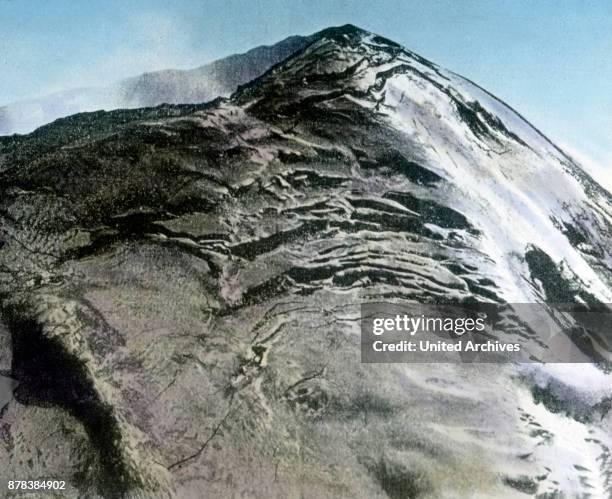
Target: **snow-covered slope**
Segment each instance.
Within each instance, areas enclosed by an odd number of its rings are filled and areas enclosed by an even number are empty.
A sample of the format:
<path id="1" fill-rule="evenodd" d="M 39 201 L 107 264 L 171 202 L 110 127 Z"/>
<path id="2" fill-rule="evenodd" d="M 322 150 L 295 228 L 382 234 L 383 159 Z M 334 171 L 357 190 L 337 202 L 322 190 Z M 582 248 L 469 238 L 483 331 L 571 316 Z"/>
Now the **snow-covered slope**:
<path id="1" fill-rule="evenodd" d="M 603 302 L 612 302 L 610 291 L 612 260 L 612 211 L 611 196 L 541 134 L 510 108 L 474 84 L 431 63 L 375 35 L 354 32 L 322 39 L 308 47 L 305 52 L 266 77 L 264 88 L 278 81 L 291 86 L 291 100 L 321 99 L 321 108 L 345 100 L 374 113 L 384 124 L 405 135 L 422 164 L 444 179 L 442 186 L 435 189 L 436 197 L 444 196 L 453 207 L 465 215 L 482 233 L 473 244 L 492 259 L 491 269 L 478 265 L 484 273 L 501 274 L 494 280 L 501 287 L 500 294 L 506 301 L 518 303 L 545 299 L 541 291 L 525 285 L 529 271 L 524 255 L 531 245 L 538 247 L 558 264 L 566 263 L 569 273 L 580 277 L 590 292 Z M 332 77 L 335 91 L 325 99 Z"/>
<path id="2" fill-rule="evenodd" d="M 586 308 L 612 303 L 612 197 L 517 113 L 472 83 L 429 62 L 390 41 L 349 25 L 314 34 L 311 43 L 229 97 L 208 104 L 86 114 L 66 118 L 24 137 L 0 138 L 0 294 L 4 319 L 12 338 L 11 373 L 21 384 L 4 414 L 10 440 L 21 445 L 0 450 L 0 473 L 24 477 L 63 472 L 75 496 L 106 497 L 113 486 L 118 497 L 425 497 L 610 497 L 611 490 L 610 335 L 598 338 L 598 358 L 592 364 L 544 366 L 442 364 L 374 365 L 359 363 L 360 305 L 373 301 L 416 302 L 582 303 Z"/>

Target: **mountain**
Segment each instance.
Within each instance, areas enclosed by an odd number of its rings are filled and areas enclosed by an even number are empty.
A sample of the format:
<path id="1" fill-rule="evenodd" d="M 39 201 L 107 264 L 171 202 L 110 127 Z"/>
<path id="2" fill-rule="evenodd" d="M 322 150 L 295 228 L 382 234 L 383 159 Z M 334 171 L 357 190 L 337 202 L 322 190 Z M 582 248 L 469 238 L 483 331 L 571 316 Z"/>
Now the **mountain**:
<path id="1" fill-rule="evenodd" d="M 389 40 L 349 25 L 319 31 L 308 44 L 231 95 L 208 103 L 80 114 L 56 121 L 28 135 L 0 138 L 0 295 L 5 334 L 0 350 L 11 354 L 9 376 L 20 383 L 1 418 L 0 479 L 65 478 L 68 497 L 191 498 L 208 497 L 454 497 L 608 497 L 612 494 L 610 336 L 588 339 L 597 347 L 591 364 L 365 364 L 360 362 L 360 306 L 371 302 L 542 304 L 575 302 L 586 308 L 612 303 L 612 197 L 519 114 L 475 84 L 432 63 Z M 533 339 L 534 351 L 547 348 Z"/>
<path id="2" fill-rule="evenodd" d="M 41 126 L 63 117 L 82 112 L 155 106 L 165 103 L 169 104 L 206 102 L 220 96 L 228 97 L 238 86 L 246 83 L 259 76 L 271 67 L 309 43 L 309 37 L 291 36 L 272 46 L 260 46 L 245 53 L 230 56 L 191 70 L 166 70 L 147 73 L 120 81 L 109 86 L 80 88 L 59 92 L 40 98 L 8 104 L 0 108 L 0 135 L 22 134 L 28 133 Z"/>

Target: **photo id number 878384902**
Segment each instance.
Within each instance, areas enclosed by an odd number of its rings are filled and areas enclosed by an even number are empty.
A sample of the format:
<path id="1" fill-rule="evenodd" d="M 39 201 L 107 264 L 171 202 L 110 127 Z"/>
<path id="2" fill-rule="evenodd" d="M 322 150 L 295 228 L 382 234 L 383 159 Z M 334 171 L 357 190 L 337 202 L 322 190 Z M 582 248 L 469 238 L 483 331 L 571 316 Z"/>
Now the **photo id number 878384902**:
<path id="1" fill-rule="evenodd" d="M 65 490 L 66 482 L 61 480 L 10 480 L 7 485 L 9 490 L 30 490 L 28 491 L 37 490 Z"/>

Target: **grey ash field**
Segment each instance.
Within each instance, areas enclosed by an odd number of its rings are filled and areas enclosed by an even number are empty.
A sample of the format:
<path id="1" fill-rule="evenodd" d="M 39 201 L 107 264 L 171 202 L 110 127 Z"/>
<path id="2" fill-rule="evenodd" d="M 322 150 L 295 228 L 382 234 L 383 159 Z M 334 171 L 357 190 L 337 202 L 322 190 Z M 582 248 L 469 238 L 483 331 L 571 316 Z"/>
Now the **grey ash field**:
<path id="1" fill-rule="evenodd" d="M 441 498 L 608 497 L 612 495 L 610 337 L 590 338 L 598 357 L 581 366 L 414 364 L 360 364 L 359 305 L 373 301 L 436 303 L 612 303 L 612 196 L 521 116 L 476 85 L 383 38 L 349 25 L 313 34 L 262 75 L 214 102 L 81 114 L 58 120 L 25 136 L 0 137 L 0 373 L 19 381 L 18 389 L 0 414 L 0 483 L 6 496 L 7 480 L 66 479 L 68 490 L 44 497 L 97 498 Z"/>

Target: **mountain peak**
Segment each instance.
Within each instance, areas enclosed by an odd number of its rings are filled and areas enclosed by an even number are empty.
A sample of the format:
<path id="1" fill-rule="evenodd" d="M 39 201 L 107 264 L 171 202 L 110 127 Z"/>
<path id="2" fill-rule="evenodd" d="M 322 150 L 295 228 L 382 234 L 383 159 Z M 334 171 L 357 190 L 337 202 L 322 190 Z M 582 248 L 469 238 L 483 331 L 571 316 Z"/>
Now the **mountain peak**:
<path id="1" fill-rule="evenodd" d="M 410 72 L 429 78 L 429 73 L 439 73 L 439 68 L 434 64 L 402 47 L 398 43 L 350 24 L 327 28 L 308 37 L 311 43 L 270 69 L 259 78 L 241 87 L 234 96 L 234 100 L 244 103 L 250 100 L 259 100 L 263 94 L 275 93 L 276 99 L 266 99 L 266 112 L 278 112 L 275 106 L 270 107 L 271 103 L 281 104 L 285 97 L 294 104 L 301 94 L 313 100 L 316 93 L 326 94 L 330 91 L 352 97 L 374 101 L 379 98 L 387 76 Z"/>
<path id="2" fill-rule="evenodd" d="M 359 27 L 349 23 L 339 26 L 331 26 L 322 30 L 318 32 L 313 35 L 314 38 L 340 36 L 349 35 L 347 36 L 356 35 L 368 35 L 371 33 Z"/>
<path id="3" fill-rule="evenodd" d="M 518 145 L 530 149 L 540 147 L 565 161 L 569 160 L 553 144 L 512 109 L 470 81 L 437 65 L 391 40 L 350 24 L 327 28 L 308 37 L 311 42 L 266 72 L 259 78 L 239 88 L 232 98 L 234 102 L 245 105 L 259 115 L 291 114 L 310 104 L 317 104 L 319 108 L 330 102 L 347 101 L 382 115 L 393 115 L 401 108 L 408 108 L 406 116 L 396 119 L 402 123 L 416 111 L 423 112 L 421 108 L 426 102 L 433 110 L 443 104 L 449 116 L 454 116 L 476 139 L 488 141 L 495 147 L 502 147 L 503 141 L 509 140 Z M 534 142 L 530 146 L 525 140 L 525 134 Z"/>
<path id="4" fill-rule="evenodd" d="M 367 39 L 374 40 L 383 45 L 394 46 L 392 47 L 401 48 L 401 45 L 389 39 L 359 27 L 352 24 L 347 24 L 340 26 L 333 26 L 322 30 L 308 37 L 316 40 L 324 38 L 331 39 L 344 42 L 349 41 L 357 42 L 367 40 Z"/>

